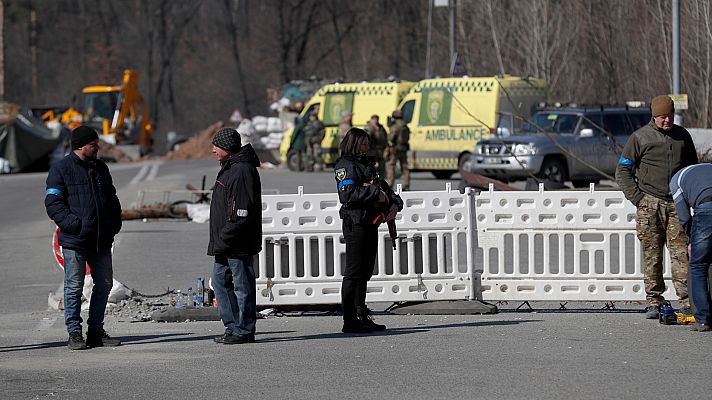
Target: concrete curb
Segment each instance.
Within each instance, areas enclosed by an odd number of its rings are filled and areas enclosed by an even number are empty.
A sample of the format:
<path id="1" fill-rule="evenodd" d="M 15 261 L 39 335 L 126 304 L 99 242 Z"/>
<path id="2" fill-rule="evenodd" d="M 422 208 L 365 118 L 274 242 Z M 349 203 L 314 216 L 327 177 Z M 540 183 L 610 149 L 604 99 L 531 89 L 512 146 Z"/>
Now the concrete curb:
<path id="1" fill-rule="evenodd" d="M 493 314 L 498 313 L 497 306 L 479 301 L 457 300 L 459 301 L 438 301 L 418 303 L 407 303 L 390 310 L 390 313 L 400 315 L 412 314 L 417 315 L 460 315 L 483 314 Z"/>
<path id="2" fill-rule="evenodd" d="M 219 311 L 217 307 L 189 308 L 184 308 L 180 309 L 173 307 L 169 307 L 165 309 L 157 311 L 151 314 L 151 320 L 158 322 L 183 322 L 187 320 L 196 321 L 220 321 Z"/>

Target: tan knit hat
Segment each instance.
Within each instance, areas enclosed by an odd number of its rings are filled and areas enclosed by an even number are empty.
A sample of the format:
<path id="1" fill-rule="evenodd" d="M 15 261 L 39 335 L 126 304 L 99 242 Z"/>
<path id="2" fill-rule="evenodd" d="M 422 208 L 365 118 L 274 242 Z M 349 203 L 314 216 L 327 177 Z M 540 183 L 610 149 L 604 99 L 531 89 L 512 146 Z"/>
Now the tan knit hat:
<path id="1" fill-rule="evenodd" d="M 673 114 L 675 111 L 673 100 L 669 96 L 665 95 L 656 96 L 652 101 L 651 106 L 652 116 L 655 117 L 665 115 Z"/>

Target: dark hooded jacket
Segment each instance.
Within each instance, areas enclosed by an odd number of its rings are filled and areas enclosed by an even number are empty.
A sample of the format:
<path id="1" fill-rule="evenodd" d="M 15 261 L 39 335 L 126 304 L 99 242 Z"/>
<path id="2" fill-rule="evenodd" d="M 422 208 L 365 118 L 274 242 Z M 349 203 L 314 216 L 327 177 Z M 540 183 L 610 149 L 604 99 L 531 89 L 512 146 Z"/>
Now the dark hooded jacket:
<path id="1" fill-rule="evenodd" d="M 80 251 L 95 252 L 110 249 L 115 235 L 121 230 L 121 206 L 107 166 L 103 161 L 85 161 L 72 152 L 50 168 L 46 182 L 45 206 L 48 216 L 60 227 L 59 244 L 66 248 Z"/>
<path id="2" fill-rule="evenodd" d="M 261 183 L 257 168 L 260 162 L 252 146 L 248 143 L 227 160 L 218 173 L 213 191 L 210 210 L 210 237 L 207 254 L 211 256 L 219 255 L 231 258 L 242 258 L 252 256 L 260 252 L 262 243 L 262 216 Z"/>

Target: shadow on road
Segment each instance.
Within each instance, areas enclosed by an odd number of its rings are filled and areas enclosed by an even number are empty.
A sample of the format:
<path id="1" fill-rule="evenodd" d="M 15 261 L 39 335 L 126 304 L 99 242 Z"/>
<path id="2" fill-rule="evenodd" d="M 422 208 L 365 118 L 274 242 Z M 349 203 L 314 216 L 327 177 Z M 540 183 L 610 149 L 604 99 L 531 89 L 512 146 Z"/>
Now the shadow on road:
<path id="1" fill-rule="evenodd" d="M 541 320 L 519 320 L 515 321 L 484 321 L 468 323 L 458 323 L 439 325 L 421 325 L 413 327 L 399 328 L 394 328 L 379 332 L 373 332 L 365 334 L 346 334 L 338 332 L 323 334 L 283 337 L 258 339 L 259 344 L 260 343 L 295 341 L 308 340 L 336 339 L 341 338 L 366 337 L 375 337 L 396 336 L 428 332 L 432 330 L 452 328 L 492 326 L 500 326 L 515 325 L 530 322 L 541 322 Z M 264 334 L 275 334 L 280 332 L 264 332 Z"/>

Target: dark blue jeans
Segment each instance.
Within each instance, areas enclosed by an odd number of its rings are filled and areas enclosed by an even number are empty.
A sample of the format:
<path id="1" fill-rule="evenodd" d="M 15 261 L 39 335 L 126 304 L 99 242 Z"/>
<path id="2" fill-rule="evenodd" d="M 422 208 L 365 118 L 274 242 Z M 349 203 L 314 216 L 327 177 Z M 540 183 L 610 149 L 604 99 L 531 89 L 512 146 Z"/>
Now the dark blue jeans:
<path id="1" fill-rule="evenodd" d="M 94 334 L 103 332 L 104 315 L 108 298 L 113 285 L 112 255 L 110 249 L 94 254 L 89 254 L 79 251 L 68 249 L 63 249 L 64 265 L 64 315 L 68 333 L 82 333 L 81 305 L 83 289 L 86 271 L 86 262 L 89 264 L 94 285 L 90 301 L 88 324 L 88 332 Z"/>
<path id="2" fill-rule="evenodd" d="M 254 337 L 256 321 L 256 283 L 253 265 L 253 257 L 241 258 L 229 258 L 222 256 L 215 256 L 215 262 L 213 272 L 213 285 L 221 319 L 226 329 L 226 334 L 248 337 Z"/>
<path id="3" fill-rule="evenodd" d="M 690 268 L 690 296 L 695 307 L 695 318 L 698 323 L 703 323 L 710 324 L 710 293 L 708 283 L 709 272 L 712 261 L 712 202 L 707 202 L 702 204 L 695 208 L 692 223 L 690 239 L 691 245 Z"/>

